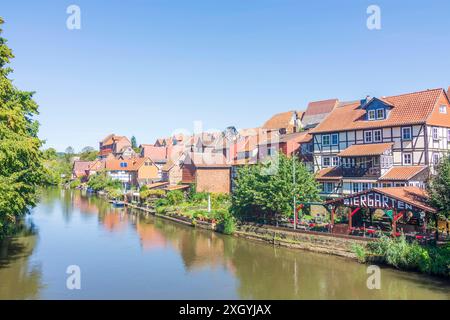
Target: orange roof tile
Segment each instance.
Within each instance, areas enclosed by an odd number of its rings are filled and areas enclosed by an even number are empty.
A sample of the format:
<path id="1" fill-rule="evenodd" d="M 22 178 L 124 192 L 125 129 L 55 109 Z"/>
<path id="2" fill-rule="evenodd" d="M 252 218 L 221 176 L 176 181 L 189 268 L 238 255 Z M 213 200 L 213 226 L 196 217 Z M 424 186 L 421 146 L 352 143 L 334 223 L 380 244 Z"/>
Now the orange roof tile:
<path id="1" fill-rule="evenodd" d="M 336 106 L 338 103 L 338 99 L 330 99 L 328 100 L 317 101 L 311 102 L 309 103 L 306 110 L 304 114 L 305 118 L 307 116 L 314 116 L 319 114 L 323 114 L 331 112 Z"/>
<path id="2" fill-rule="evenodd" d="M 139 169 L 144 163 L 146 161 L 151 160 L 148 158 L 134 158 L 132 159 L 121 160 L 117 159 L 106 160 L 105 163 L 105 169 L 108 171 L 135 171 Z M 123 163 L 126 163 L 126 167 L 120 165 Z"/>
<path id="3" fill-rule="evenodd" d="M 289 134 L 283 135 L 279 140 L 280 144 L 282 142 L 294 141 L 298 143 L 304 143 L 309 142 L 312 140 L 313 136 L 307 131 L 302 131 L 304 132 L 300 132 Z"/>
<path id="4" fill-rule="evenodd" d="M 223 154 L 217 153 L 189 153 L 184 161 L 184 164 L 192 164 L 196 167 L 198 168 L 203 167 L 230 167 L 230 166 Z"/>
<path id="5" fill-rule="evenodd" d="M 191 186 L 187 185 L 173 185 L 171 186 L 167 186 L 165 189 L 165 190 L 170 191 L 176 190 L 187 189 Z"/>
<path id="6" fill-rule="evenodd" d="M 320 170 L 316 173 L 315 178 L 318 180 L 339 180 L 343 178 L 342 169 L 339 167 L 328 167 L 330 168 L 325 168 Z"/>
<path id="7" fill-rule="evenodd" d="M 434 208 L 428 205 L 427 201 L 428 197 L 428 193 L 424 190 L 417 187 L 410 186 L 406 187 L 401 187 L 379 188 L 374 188 L 375 191 L 379 192 L 396 199 L 405 202 L 429 212 L 434 213 L 438 211 Z"/>
<path id="8" fill-rule="evenodd" d="M 142 151 L 142 153 L 144 157 L 148 157 L 154 161 L 159 161 L 166 160 L 167 156 L 167 147 L 163 146 L 159 147 L 159 146 L 145 144 L 141 145 Z"/>
<path id="9" fill-rule="evenodd" d="M 168 182 L 154 182 L 156 183 L 146 184 L 146 187 L 149 189 L 151 189 L 167 185 L 170 183 Z"/>
<path id="10" fill-rule="evenodd" d="M 293 114 L 294 113 L 296 112 L 297 114 L 298 119 L 301 119 L 303 115 L 302 111 L 287 111 L 289 112 L 278 113 L 273 116 L 267 121 L 266 121 L 262 127 L 266 129 L 276 129 L 287 128 L 294 125 L 291 122 Z"/>
<path id="11" fill-rule="evenodd" d="M 379 155 L 383 154 L 386 150 L 391 149 L 393 145 L 393 143 L 381 143 L 377 144 L 356 144 L 349 147 L 339 153 L 338 156 L 342 157 L 365 156 L 372 156 Z"/>
<path id="12" fill-rule="evenodd" d="M 382 176 L 378 179 L 380 180 L 385 181 L 406 181 L 412 178 L 427 168 L 426 166 L 397 166 L 393 167 Z"/>
<path id="13" fill-rule="evenodd" d="M 360 102 L 351 103 L 335 108 L 317 127 L 312 130 L 313 133 L 334 132 L 350 130 L 382 127 L 425 123 L 435 107 L 438 100 L 441 96 L 444 90 L 441 88 L 430 90 L 382 98 L 386 103 L 393 105 L 392 109 L 387 119 L 374 121 L 365 121 L 366 110 L 360 107 Z"/>

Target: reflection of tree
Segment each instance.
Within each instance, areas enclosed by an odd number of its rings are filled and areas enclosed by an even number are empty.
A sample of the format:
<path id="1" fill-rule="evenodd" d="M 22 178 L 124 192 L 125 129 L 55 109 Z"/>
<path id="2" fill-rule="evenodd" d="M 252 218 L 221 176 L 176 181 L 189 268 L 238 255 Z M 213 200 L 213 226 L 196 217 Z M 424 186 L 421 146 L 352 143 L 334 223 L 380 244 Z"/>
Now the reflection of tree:
<path id="1" fill-rule="evenodd" d="M 41 286 L 42 278 L 41 269 L 37 266 L 30 266 L 29 258 L 35 247 L 37 235 L 27 235 L 25 236 L 17 237 L 10 239 L 3 240 L 0 244 L 0 299 L 38 299 Z"/>

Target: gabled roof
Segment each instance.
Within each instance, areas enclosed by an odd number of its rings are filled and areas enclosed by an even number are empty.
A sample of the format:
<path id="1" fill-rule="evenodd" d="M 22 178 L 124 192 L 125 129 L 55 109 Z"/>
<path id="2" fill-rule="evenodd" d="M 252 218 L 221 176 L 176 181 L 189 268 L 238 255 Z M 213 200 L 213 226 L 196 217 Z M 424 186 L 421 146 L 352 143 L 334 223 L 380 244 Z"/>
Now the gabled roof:
<path id="1" fill-rule="evenodd" d="M 329 99 L 327 100 L 317 101 L 311 102 L 309 103 L 305 112 L 304 113 L 304 117 L 330 113 L 337 105 L 339 101 L 338 99 Z"/>
<path id="2" fill-rule="evenodd" d="M 379 180 L 384 181 L 407 181 L 413 178 L 418 174 L 428 168 L 425 166 L 396 166 L 388 170 L 384 175 L 379 178 Z"/>
<path id="3" fill-rule="evenodd" d="M 404 125 L 420 124 L 425 123 L 435 107 L 439 99 L 445 91 L 441 88 L 437 89 L 429 90 L 382 98 L 387 102 L 393 105 L 388 117 L 386 120 L 368 121 L 365 120 L 366 110 L 360 107 L 361 102 L 350 103 L 336 108 L 315 128 L 311 131 L 315 133 L 334 132 L 361 129 L 375 128 Z"/>
<path id="4" fill-rule="evenodd" d="M 88 171 L 90 166 L 94 161 L 74 161 L 73 166 L 73 171 L 74 175 L 78 177 L 86 175 L 87 171 Z"/>
<path id="5" fill-rule="evenodd" d="M 303 115 L 303 111 L 289 111 L 285 112 L 276 114 L 269 119 L 269 120 L 265 122 L 262 128 L 269 129 L 275 129 L 288 128 L 294 125 L 294 124 L 290 123 L 295 112 L 296 113 L 298 119 L 301 119 Z"/>
<path id="6" fill-rule="evenodd" d="M 162 147 L 146 144 L 142 144 L 141 147 L 141 153 L 143 157 L 147 157 L 157 162 L 164 161 L 167 159 L 167 147 L 162 146 Z"/>
<path id="7" fill-rule="evenodd" d="M 381 155 L 388 150 L 392 148 L 393 144 L 394 143 L 380 143 L 376 144 L 358 144 L 352 145 L 339 153 L 338 152 L 338 156 L 342 157 L 365 156 L 374 156 Z"/>
<path id="8" fill-rule="evenodd" d="M 105 145 L 109 145 L 117 142 L 121 140 L 126 139 L 131 145 L 131 143 L 127 137 L 123 136 L 118 136 L 114 134 L 111 134 L 102 140 L 102 144 Z"/>

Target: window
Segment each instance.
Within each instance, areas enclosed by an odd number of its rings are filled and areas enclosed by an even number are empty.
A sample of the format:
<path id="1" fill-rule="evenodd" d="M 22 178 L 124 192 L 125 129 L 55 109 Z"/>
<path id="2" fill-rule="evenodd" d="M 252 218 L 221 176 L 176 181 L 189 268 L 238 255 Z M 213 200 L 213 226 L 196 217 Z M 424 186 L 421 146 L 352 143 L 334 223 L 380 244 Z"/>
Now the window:
<path id="1" fill-rule="evenodd" d="M 369 110 L 368 113 L 368 120 L 375 120 L 376 116 L 375 115 L 375 110 Z"/>
<path id="2" fill-rule="evenodd" d="M 127 167 L 127 163 L 125 162 L 121 162 L 120 165 L 120 167 L 125 168 Z"/>
<path id="3" fill-rule="evenodd" d="M 403 156 L 403 165 L 412 165 L 412 154 L 410 153 L 404 153 Z"/>
<path id="4" fill-rule="evenodd" d="M 331 162 L 330 157 L 326 156 L 328 157 L 323 157 L 323 167 L 329 167 L 331 166 Z"/>
<path id="5" fill-rule="evenodd" d="M 332 158 L 332 163 L 333 167 L 335 167 L 339 166 L 339 158 L 335 156 L 333 157 Z"/>
<path id="6" fill-rule="evenodd" d="M 330 135 L 323 135 L 322 138 L 322 145 L 325 146 L 329 146 L 330 144 Z"/>
<path id="7" fill-rule="evenodd" d="M 365 131 L 364 134 L 364 139 L 365 143 L 372 143 L 372 131 Z"/>
<path id="8" fill-rule="evenodd" d="M 324 184 L 324 192 L 327 193 L 333 193 L 334 189 L 334 183 L 327 182 L 325 183 Z"/>
<path id="9" fill-rule="evenodd" d="M 445 105 L 441 105 L 439 109 L 439 112 L 442 114 L 447 114 L 447 106 Z"/>
<path id="10" fill-rule="evenodd" d="M 433 156 L 433 163 L 434 165 L 438 165 L 440 161 L 440 155 L 438 153 L 434 153 Z"/>
<path id="11" fill-rule="evenodd" d="M 377 142 L 381 142 L 382 140 L 382 134 L 381 130 L 376 130 L 373 132 L 374 136 L 374 141 Z"/>
<path id="12" fill-rule="evenodd" d="M 369 183 L 362 183 L 362 191 L 365 191 L 369 189 Z"/>
<path id="13" fill-rule="evenodd" d="M 433 140 L 439 140 L 438 130 L 439 129 L 435 127 L 433 128 L 432 129 L 432 134 Z"/>
<path id="14" fill-rule="evenodd" d="M 354 193 L 356 193 L 360 192 L 360 184 L 358 183 L 353 183 L 353 184 L 352 188 Z"/>
<path id="15" fill-rule="evenodd" d="M 385 118 L 385 110 L 383 109 L 377 109 L 376 112 L 376 116 L 377 120 L 380 120 Z"/>
<path id="16" fill-rule="evenodd" d="M 402 140 L 411 140 L 412 138 L 411 128 L 409 127 L 405 127 L 403 128 L 402 129 Z"/>
<path id="17" fill-rule="evenodd" d="M 339 134 L 332 134 L 331 137 L 331 144 L 334 145 L 338 145 L 339 143 Z"/>

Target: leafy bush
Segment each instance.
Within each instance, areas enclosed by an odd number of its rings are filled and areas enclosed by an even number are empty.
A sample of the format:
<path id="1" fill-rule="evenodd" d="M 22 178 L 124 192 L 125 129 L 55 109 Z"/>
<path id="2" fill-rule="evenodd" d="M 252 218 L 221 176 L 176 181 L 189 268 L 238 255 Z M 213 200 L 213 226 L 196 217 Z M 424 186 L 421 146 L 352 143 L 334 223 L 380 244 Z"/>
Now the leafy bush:
<path id="1" fill-rule="evenodd" d="M 182 191 L 178 190 L 174 190 L 167 193 L 166 199 L 169 205 L 176 205 L 181 203 L 184 199 L 184 195 Z"/>
<path id="2" fill-rule="evenodd" d="M 69 185 L 70 188 L 73 189 L 74 189 L 80 186 L 81 185 L 81 181 L 78 177 L 77 179 L 72 180 Z"/>
<path id="3" fill-rule="evenodd" d="M 88 182 L 88 186 L 94 190 L 95 191 L 105 190 L 108 188 L 112 188 L 117 189 L 121 188 L 121 182 L 117 180 L 114 180 L 103 172 L 100 172 L 95 175 L 90 177 L 89 181 Z"/>
<path id="4" fill-rule="evenodd" d="M 359 262 L 364 263 L 365 263 L 367 259 L 367 255 L 365 247 L 362 247 L 364 246 L 358 244 L 354 244 L 352 247 L 352 249 L 356 255 L 357 258 Z"/>
<path id="5" fill-rule="evenodd" d="M 358 260 L 362 262 L 375 260 L 378 262 L 386 264 L 402 270 L 414 270 L 429 274 L 450 277 L 450 244 L 444 247 L 426 246 L 420 246 L 417 242 L 409 243 L 404 236 L 397 238 L 390 238 L 386 236 L 382 236 L 378 241 L 368 242 L 366 250 L 358 246 L 354 246 L 353 250 L 357 256 Z"/>
<path id="6" fill-rule="evenodd" d="M 140 198 L 145 201 L 146 199 L 151 198 L 161 198 L 165 195 L 165 191 L 160 189 L 152 190 L 153 189 L 147 190 L 143 190 L 143 192 L 141 188 L 140 194 Z"/>

